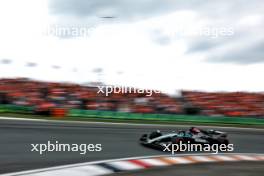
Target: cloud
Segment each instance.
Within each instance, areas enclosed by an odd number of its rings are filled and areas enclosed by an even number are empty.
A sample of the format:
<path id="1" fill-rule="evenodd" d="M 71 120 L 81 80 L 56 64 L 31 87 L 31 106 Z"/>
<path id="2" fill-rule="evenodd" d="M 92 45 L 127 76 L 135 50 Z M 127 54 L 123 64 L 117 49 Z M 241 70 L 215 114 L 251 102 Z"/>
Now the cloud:
<path id="1" fill-rule="evenodd" d="M 163 34 L 162 31 L 158 30 L 152 30 L 148 33 L 151 35 L 149 35 L 152 40 L 153 41 L 158 44 L 160 45 L 164 45 L 165 46 L 170 44 L 171 42 L 171 38 L 167 35 Z"/>
<path id="2" fill-rule="evenodd" d="M 262 11 L 263 4 L 261 0 L 254 0 L 250 1 L 250 3 L 246 0 L 235 0 L 231 1 L 227 0 L 218 1 L 206 0 L 188 0 L 190 1 L 182 0 L 120 0 L 88 0 L 49 0 L 49 6 L 51 14 L 66 15 L 71 15 L 79 17 L 104 16 L 115 16 L 122 19 L 127 18 L 141 19 L 145 17 L 159 15 L 163 13 L 167 13 L 172 12 L 176 10 L 191 10 L 198 11 L 201 13 L 209 15 L 218 15 L 218 19 L 224 16 L 228 17 L 241 14 L 242 13 L 250 11 L 258 12 Z"/>
<path id="3" fill-rule="evenodd" d="M 159 0 L 155 1 L 149 0 L 133 0 L 135 1 L 127 0 L 88 0 L 90 1 L 82 0 L 50 0 L 50 11 L 52 14 L 65 15 L 70 15 L 81 18 L 86 17 L 91 17 L 114 16 L 119 19 L 133 19 L 133 18 L 137 19 L 141 18 L 158 13 L 169 11 L 175 9 L 171 5 L 173 1 L 167 0 L 162 0 L 164 1 Z"/>
<path id="4" fill-rule="evenodd" d="M 264 63 L 264 40 L 261 41 L 256 43 L 252 45 L 244 45 L 241 47 L 233 48 L 232 50 L 228 49 L 224 52 L 215 54 L 215 53 L 208 56 L 207 61 L 217 63 L 226 63 L 245 64 L 252 64 L 262 62 Z"/>
<path id="5" fill-rule="evenodd" d="M 50 14 L 58 17 L 58 23 L 67 24 L 75 23 L 80 24 L 92 24 L 99 25 L 101 22 L 106 23 L 127 23 L 148 20 L 148 18 L 162 20 L 163 15 L 165 19 L 168 14 L 172 14 L 178 11 L 190 11 L 198 15 L 197 21 L 190 21 L 186 28 L 198 28 L 205 27 L 218 28 L 225 27 L 233 30 L 234 34 L 229 36 L 221 36 L 217 37 L 196 35 L 197 36 L 187 36 L 175 37 L 168 35 L 163 31 L 167 24 L 162 23 L 157 29 L 146 29 L 149 33 L 150 39 L 154 42 L 165 47 L 177 40 L 183 40 L 187 46 L 187 50 L 186 55 L 201 53 L 205 56 L 204 61 L 212 63 L 226 63 L 247 64 L 263 62 L 262 58 L 263 54 L 261 45 L 264 41 L 258 37 L 263 35 L 261 29 L 264 27 L 263 20 L 264 3 L 260 0 L 254 0 L 250 1 L 244 0 L 235 0 L 231 1 L 227 0 L 216 1 L 208 0 L 154 0 L 87 0 L 49 0 L 49 10 Z M 177 20 L 171 19 L 169 26 L 181 26 L 185 19 L 182 19 L 183 22 L 178 22 Z M 98 17 L 112 16 L 117 18 L 111 19 L 103 19 Z"/>
<path id="6" fill-rule="evenodd" d="M 190 40 L 189 47 L 186 53 L 193 54 L 191 53 L 202 52 L 207 52 L 212 49 L 216 49 L 215 48 L 222 45 L 228 41 L 221 39 L 223 40 L 219 39 L 214 39 L 206 37 L 199 37 L 198 39 L 194 39 Z"/>
<path id="7" fill-rule="evenodd" d="M 212 63 L 227 63 L 248 65 L 249 64 L 264 63 L 264 51 L 263 53 L 264 45 L 264 37 L 262 37 L 263 33 L 261 29 L 263 30 L 264 24 L 260 23 L 254 23 L 253 25 L 249 24 L 245 25 L 240 22 L 244 20 L 233 22 L 234 30 L 234 34 L 230 36 L 220 36 L 216 38 L 202 37 L 193 37 L 188 40 L 188 49 L 186 54 L 198 54 L 196 53 L 204 54 L 204 61 Z"/>

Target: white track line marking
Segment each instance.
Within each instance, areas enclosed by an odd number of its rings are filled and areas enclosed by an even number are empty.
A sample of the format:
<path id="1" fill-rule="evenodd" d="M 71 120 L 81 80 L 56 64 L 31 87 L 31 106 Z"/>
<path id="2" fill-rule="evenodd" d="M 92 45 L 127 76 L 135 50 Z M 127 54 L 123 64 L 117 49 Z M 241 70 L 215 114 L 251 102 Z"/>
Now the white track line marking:
<path id="1" fill-rule="evenodd" d="M 201 162 L 214 162 L 216 161 L 206 156 L 192 156 L 193 159 Z"/>
<path id="2" fill-rule="evenodd" d="M 243 156 L 240 158 L 249 159 L 256 158 L 259 160 L 264 160 L 264 154 L 244 153 L 229 153 L 217 155 L 207 154 L 202 153 L 198 154 L 179 154 L 174 156 L 170 155 L 147 156 L 141 157 L 126 158 L 91 162 L 61 166 L 54 167 L 43 169 L 38 169 L 26 171 L 18 172 L 7 174 L 3 174 L 4 176 L 25 175 L 38 176 L 57 175 L 61 176 L 62 175 L 68 175 L 70 171 L 74 174 L 82 176 L 83 173 L 87 173 L 84 175 L 93 176 L 101 175 L 101 173 L 113 173 L 113 171 L 96 164 L 104 163 L 109 164 L 117 168 L 127 170 L 131 170 L 140 167 L 136 164 L 134 164 L 138 166 L 134 166 L 129 164 L 129 160 L 136 160 L 141 161 L 145 163 L 151 167 L 156 166 L 162 166 L 164 163 L 158 158 L 162 157 L 172 161 L 172 163 L 179 164 L 191 164 L 196 163 L 200 161 L 203 162 L 207 162 L 212 160 L 220 162 L 223 161 L 242 161 L 236 156 L 238 155 Z M 122 162 L 125 164 L 121 167 Z M 171 165 L 170 163 L 166 165 Z"/>
<path id="3" fill-rule="evenodd" d="M 185 164 L 194 163 L 194 162 L 184 157 L 171 157 L 167 158 L 174 161 L 173 162 L 181 164 Z"/>
<path id="4" fill-rule="evenodd" d="M 121 170 L 131 170 L 141 169 L 145 168 L 138 165 L 134 164 L 130 162 L 124 161 L 116 161 L 114 162 L 108 162 L 107 164 L 111 165 L 112 166 L 116 167 Z"/>
<path id="5" fill-rule="evenodd" d="M 139 160 L 150 165 L 155 166 L 167 166 L 168 164 L 164 162 L 160 161 L 156 159 L 141 159 Z"/>
<path id="6" fill-rule="evenodd" d="M 249 161 L 256 161 L 259 159 L 257 157 L 244 155 L 233 155 L 236 157 L 242 160 Z"/>
<path id="7" fill-rule="evenodd" d="M 71 168 L 60 170 L 55 170 L 51 171 L 43 172 L 28 174 L 26 175 L 29 176 L 60 176 L 64 175 L 81 176 L 88 176 L 86 175 L 93 176 L 97 176 L 99 175 L 110 174 L 114 172 L 112 171 L 99 166 L 93 165 L 89 165 L 84 167 Z"/>
<path id="8" fill-rule="evenodd" d="M 215 155 L 211 157 L 218 159 L 216 160 L 225 161 L 237 161 L 237 159 L 231 156 Z"/>

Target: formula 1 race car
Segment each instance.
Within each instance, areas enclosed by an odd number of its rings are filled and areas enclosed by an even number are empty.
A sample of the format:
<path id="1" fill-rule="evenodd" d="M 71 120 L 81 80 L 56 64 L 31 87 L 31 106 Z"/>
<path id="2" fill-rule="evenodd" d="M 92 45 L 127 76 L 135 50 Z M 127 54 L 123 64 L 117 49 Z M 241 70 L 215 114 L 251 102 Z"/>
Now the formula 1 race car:
<path id="1" fill-rule="evenodd" d="M 140 144 L 144 145 L 145 146 L 157 149 L 163 150 L 165 146 L 167 146 L 171 144 L 176 144 L 183 143 L 188 144 L 186 143 L 193 144 L 202 144 L 211 145 L 216 144 L 220 145 L 223 144 L 227 145 L 229 144 L 229 140 L 227 138 L 227 133 L 215 130 L 203 130 L 195 127 L 191 127 L 189 130 L 183 131 L 185 130 L 181 130 L 178 132 L 173 132 L 165 134 L 162 134 L 159 130 L 152 132 L 149 134 L 143 134 L 139 140 Z"/>

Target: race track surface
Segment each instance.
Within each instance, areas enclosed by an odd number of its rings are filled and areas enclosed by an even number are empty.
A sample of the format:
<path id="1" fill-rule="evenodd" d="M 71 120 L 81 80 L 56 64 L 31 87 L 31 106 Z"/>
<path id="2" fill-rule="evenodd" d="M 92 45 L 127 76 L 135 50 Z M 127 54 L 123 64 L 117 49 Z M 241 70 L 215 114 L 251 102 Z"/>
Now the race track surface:
<path id="1" fill-rule="evenodd" d="M 264 162 L 238 162 L 230 163 L 226 162 L 228 163 L 208 163 L 189 165 L 180 165 L 163 168 L 158 168 L 141 171 L 136 171 L 128 173 L 111 174 L 110 176 L 162 176 L 215 176 L 263 176 L 264 170 Z"/>
<path id="2" fill-rule="evenodd" d="M 149 126 L 141 125 L 117 124 L 82 123 L 64 122 L 46 122 L 32 121 L 6 120 L 0 119 L 0 173 L 4 173 L 18 171 L 68 164 L 91 161 L 129 157 L 169 154 L 162 152 L 147 148 L 144 147 L 138 144 L 138 138 L 144 133 L 148 133 L 154 130 L 159 129 L 165 132 L 168 132 L 179 129 L 185 129 L 189 127 L 177 126 L 165 126 L 153 125 Z M 263 141 L 264 130 L 246 130 L 229 128 L 227 129 L 219 129 L 229 133 L 230 142 L 234 144 L 235 150 L 234 152 L 251 153 L 263 153 L 264 139 Z M 100 152 L 89 152 L 85 155 L 81 155 L 77 152 L 52 152 L 41 155 L 36 152 L 31 152 L 31 143 L 47 143 L 47 141 L 57 141 L 61 143 L 67 143 L 71 144 L 75 143 L 79 144 L 83 143 L 87 144 L 92 143 L 94 144 L 98 143 L 102 144 L 103 150 Z"/>

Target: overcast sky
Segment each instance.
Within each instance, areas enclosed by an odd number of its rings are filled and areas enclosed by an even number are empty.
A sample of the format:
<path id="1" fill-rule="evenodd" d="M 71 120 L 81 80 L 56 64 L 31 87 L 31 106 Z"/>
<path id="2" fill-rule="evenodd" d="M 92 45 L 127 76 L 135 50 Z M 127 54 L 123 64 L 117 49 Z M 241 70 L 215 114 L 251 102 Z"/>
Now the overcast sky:
<path id="1" fill-rule="evenodd" d="M 264 91 L 264 84 L 262 77 L 264 73 L 264 37 L 263 33 L 264 23 L 264 4 L 262 0 L 177 0 L 43 0 L 1 0 L 0 5 L 0 60 L 12 60 L 10 64 L 0 64 L 0 77 L 10 77 L 19 76 L 52 81 L 67 81 L 80 83 L 98 80 L 98 76 L 92 71 L 96 68 L 103 68 L 101 79 L 107 84 L 114 84 L 156 89 L 171 93 L 182 89 L 216 91 Z M 26 63 L 37 63 L 36 67 L 27 67 Z M 54 66 L 60 67 L 54 70 Z"/>

